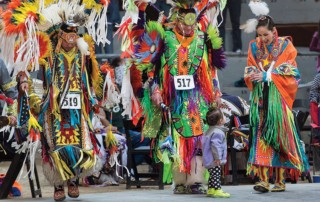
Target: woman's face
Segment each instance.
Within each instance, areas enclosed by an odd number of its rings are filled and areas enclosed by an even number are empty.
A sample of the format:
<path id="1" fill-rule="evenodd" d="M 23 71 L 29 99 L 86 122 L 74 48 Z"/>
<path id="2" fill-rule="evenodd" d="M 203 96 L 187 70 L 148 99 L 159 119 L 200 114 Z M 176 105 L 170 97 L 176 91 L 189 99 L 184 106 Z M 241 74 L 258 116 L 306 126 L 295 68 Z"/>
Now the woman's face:
<path id="1" fill-rule="evenodd" d="M 260 39 L 261 39 L 264 44 L 269 45 L 273 42 L 274 38 L 274 36 L 275 30 L 270 30 L 265 26 L 261 26 L 259 27 L 258 27 L 256 31 L 257 31 L 257 34 Z"/>

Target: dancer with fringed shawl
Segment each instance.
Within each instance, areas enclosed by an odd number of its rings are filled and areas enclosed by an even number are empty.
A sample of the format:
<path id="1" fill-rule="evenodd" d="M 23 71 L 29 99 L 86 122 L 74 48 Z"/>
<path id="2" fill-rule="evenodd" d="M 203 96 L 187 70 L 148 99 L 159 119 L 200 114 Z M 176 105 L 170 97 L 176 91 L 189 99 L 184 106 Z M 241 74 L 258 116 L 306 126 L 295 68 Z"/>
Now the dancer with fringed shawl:
<path id="1" fill-rule="evenodd" d="M 296 58 L 297 52 L 292 43 L 289 37 L 279 37 L 273 20 L 269 15 L 262 15 L 257 19 L 255 27 L 258 37 L 250 42 L 248 53 L 248 65 L 245 69 L 245 81 L 251 92 L 250 124 L 252 128 L 252 139 L 247 169 L 248 173 L 259 177 L 260 181 L 254 187 L 255 190 L 263 193 L 269 191 L 269 174 L 273 172 L 272 168 L 275 168 L 275 186 L 270 190 L 273 192 L 280 192 L 285 191 L 285 168 L 289 169 L 292 175 L 299 176 L 299 173 L 309 170 L 308 162 L 302 146 L 300 138 L 295 125 L 295 120 L 292 111 L 292 107 L 298 87 L 300 74 L 297 68 Z"/>
<path id="2" fill-rule="evenodd" d="M 122 55 L 132 57 L 132 62 L 129 71 L 140 70 L 149 76 L 144 86 L 144 96 L 141 103 L 144 110 L 145 123 L 142 132 L 144 136 L 155 138 L 153 154 L 156 161 L 164 162 L 164 182 L 169 184 L 173 178 L 175 186 L 174 193 L 180 194 L 185 193 L 203 194 L 207 191 L 203 188 L 205 170 L 202 165 L 201 148 L 201 139 L 208 126 L 204 121 L 206 113 L 211 105 L 219 104 L 221 96 L 217 74 L 217 69 L 224 67 L 224 55 L 221 47 L 222 41 L 218 35 L 216 18 L 225 5 L 225 1 L 192 1 L 178 0 L 173 2 L 171 13 L 168 19 L 162 14 L 150 3 L 143 1 L 127 1 L 127 12 L 122 21 L 119 31 L 127 40 L 123 43 L 126 52 Z M 138 13 L 133 16 L 133 11 L 140 9 Z"/>

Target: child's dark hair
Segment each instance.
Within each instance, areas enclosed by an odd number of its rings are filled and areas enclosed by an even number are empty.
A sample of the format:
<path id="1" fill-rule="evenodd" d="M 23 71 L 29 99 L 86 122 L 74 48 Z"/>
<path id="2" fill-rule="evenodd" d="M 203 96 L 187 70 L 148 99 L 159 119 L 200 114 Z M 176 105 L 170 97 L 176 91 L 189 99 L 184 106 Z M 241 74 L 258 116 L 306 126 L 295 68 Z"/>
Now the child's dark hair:
<path id="1" fill-rule="evenodd" d="M 267 27 L 268 29 L 268 30 L 272 31 L 275 26 L 275 24 L 271 16 L 267 15 L 264 15 L 258 18 L 258 23 L 256 27 L 256 29 L 259 27 Z"/>
<path id="2" fill-rule="evenodd" d="M 223 115 L 222 111 L 218 108 L 214 107 L 210 107 L 206 115 L 206 121 L 208 125 L 212 126 L 217 125 L 220 120 L 223 119 Z"/>

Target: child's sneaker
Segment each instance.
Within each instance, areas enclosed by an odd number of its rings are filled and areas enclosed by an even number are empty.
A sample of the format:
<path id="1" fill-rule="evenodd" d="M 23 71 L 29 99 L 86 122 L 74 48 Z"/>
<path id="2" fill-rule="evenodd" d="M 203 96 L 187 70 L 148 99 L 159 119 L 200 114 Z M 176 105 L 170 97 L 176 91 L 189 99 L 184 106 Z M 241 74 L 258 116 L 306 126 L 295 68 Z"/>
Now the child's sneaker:
<path id="1" fill-rule="evenodd" d="M 213 197 L 215 192 L 215 189 L 213 188 L 209 188 L 207 192 L 207 196 L 209 197 Z"/>
<path id="2" fill-rule="evenodd" d="M 216 190 L 212 188 L 210 188 L 209 190 L 208 188 L 207 195 L 208 197 L 221 198 L 230 198 L 230 194 L 225 192 L 221 189 Z"/>

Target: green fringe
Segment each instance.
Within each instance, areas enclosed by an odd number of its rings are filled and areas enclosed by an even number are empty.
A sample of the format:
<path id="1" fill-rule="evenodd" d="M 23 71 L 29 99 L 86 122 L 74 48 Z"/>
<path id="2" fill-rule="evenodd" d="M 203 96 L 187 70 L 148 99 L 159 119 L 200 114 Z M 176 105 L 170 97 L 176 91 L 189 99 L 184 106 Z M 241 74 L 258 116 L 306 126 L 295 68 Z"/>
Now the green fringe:
<path id="1" fill-rule="evenodd" d="M 259 110 L 259 99 L 262 98 L 262 84 L 260 83 L 256 83 L 258 84 L 253 84 L 257 86 L 254 86 L 253 89 L 250 100 L 251 100 L 250 113 L 250 124 L 252 127 L 252 129 L 254 132 L 257 131 L 258 127 L 258 123 L 260 123 Z"/>
<path id="2" fill-rule="evenodd" d="M 151 97 L 150 92 L 150 90 L 146 88 L 145 90 L 144 88 L 144 95 L 142 100 L 141 103 L 143 110 L 143 114 L 148 114 L 149 117 L 153 117 L 153 113 L 151 109 L 152 107 L 152 103 L 150 97 Z"/>
<path id="3" fill-rule="evenodd" d="M 159 23 L 155 21 L 149 21 L 147 24 L 146 30 L 149 34 L 153 31 L 155 31 L 160 34 L 161 39 L 164 39 L 165 35 L 165 31 L 162 25 L 162 24 Z"/>
<path id="4" fill-rule="evenodd" d="M 222 38 L 220 37 L 219 36 L 217 29 L 215 28 L 210 24 L 208 27 L 207 32 L 209 40 L 210 39 L 212 46 L 213 49 L 217 49 L 221 48 L 222 44 Z"/>
<path id="5" fill-rule="evenodd" d="M 153 64 L 151 63 L 141 63 L 143 64 L 138 64 L 137 67 L 138 70 L 143 71 L 148 70 L 146 71 L 151 71 L 153 66 Z"/>
<path id="6" fill-rule="evenodd" d="M 163 167 L 163 183 L 164 183 L 168 184 L 172 182 L 172 177 L 173 179 L 172 172 L 172 163 L 167 163 L 169 164 L 164 164 Z"/>
<path id="7" fill-rule="evenodd" d="M 285 125 L 284 119 L 288 118 L 286 113 L 285 115 L 282 107 L 281 96 L 277 88 L 273 82 L 269 82 L 268 102 L 268 109 L 266 114 L 262 114 L 264 121 L 263 130 L 261 131 L 262 137 L 265 141 L 267 145 L 269 145 L 273 147 L 275 151 L 280 152 L 280 143 L 284 146 L 287 141 L 287 135 L 283 133 L 286 130 L 285 127 L 291 127 Z M 260 121 L 259 104 L 259 99 L 262 99 L 262 83 L 257 83 L 258 86 L 254 87 L 251 98 L 252 102 L 250 109 L 250 123 L 252 127 L 253 132 L 258 131 Z M 287 148 L 283 148 L 285 153 Z M 290 125 L 289 121 L 286 123 Z M 280 139 L 281 143 L 277 140 Z"/>
<path id="8" fill-rule="evenodd" d="M 268 145 L 272 145 L 275 150 L 276 151 L 280 151 L 280 144 L 277 139 L 278 135 L 282 135 L 281 134 L 283 130 L 283 118 L 282 120 L 283 114 L 281 99 L 281 96 L 273 82 L 269 83 L 268 106 L 267 116 L 266 120 L 265 125 L 262 132 L 264 139 Z"/>
<path id="9" fill-rule="evenodd" d="M 144 96 L 141 102 L 142 107 L 143 109 L 143 113 L 145 116 L 145 122 L 144 126 L 142 130 L 142 135 L 146 137 L 153 138 L 155 138 L 157 135 L 160 129 L 162 121 L 161 122 L 162 116 L 161 110 L 160 108 L 155 106 L 151 101 L 150 97 L 151 97 L 149 89 L 145 89 L 144 94 Z"/>

